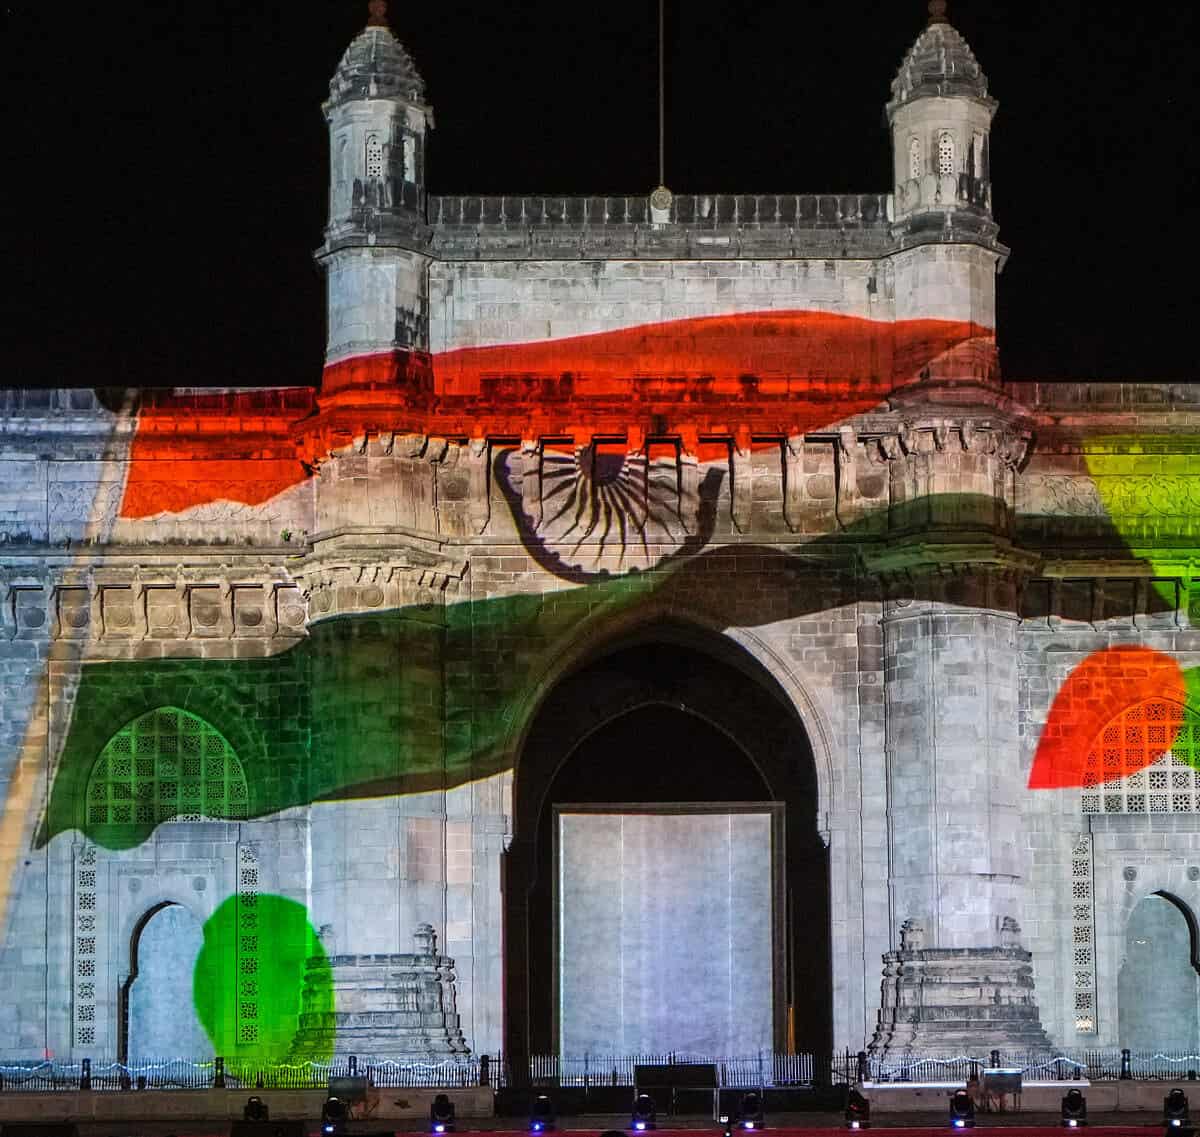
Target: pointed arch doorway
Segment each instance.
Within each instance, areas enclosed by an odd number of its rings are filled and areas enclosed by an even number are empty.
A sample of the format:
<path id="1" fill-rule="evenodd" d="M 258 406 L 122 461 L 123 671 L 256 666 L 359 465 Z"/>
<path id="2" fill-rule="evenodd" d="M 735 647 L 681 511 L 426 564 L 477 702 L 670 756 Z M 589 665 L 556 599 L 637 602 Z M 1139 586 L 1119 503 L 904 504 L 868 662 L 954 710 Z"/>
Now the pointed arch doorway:
<path id="1" fill-rule="evenodd" d="M 131 937 L 129 973 L 120 990 L 118 1051 L 121 1062 L 182 1058 L 197 1060 L 208 1055 L 211 1045 L 194 1009 L 193 970 L 204 939 L 202 923 L 182 904 L 168 902 L 154 906 L 138 922 Z"/>
<path id="2" fill-rule="evenodd" d="M 726 638 L 671 625 L 622 641 L 560 681 L 543 701 L 528 730 L 514 779 L 514 834 L 505 862 L 505 1041 L 507 1054 L 519 1063 L 526 1054 L 553 1053 L 557 1045 L 558 959 L 555 952 L 554 836 L 556 805 L 597 803 L 629 806 L 631 814 L 665 802 L 742 811 L 752 802 L 776 806 L 780 815 L 780 839 L 772 851 L 780 882 L 776 932 L 761 984 L 773 994 L 771 1044 L 776 1048 L 828 1050 L 833 1035 L 828 854 L 817 829 L 817 785 L 810 744 L 796 711 L 776 682 L 757 661 Z M 672 983 L 670 960 L 662 960 L 661 982 Z M 557 915 L 570 922 L 573 912 L 565 905 Z"/>
<path id="3" fill-rule="evenodd" d="M 1126 929 L 1118 985 L 1118 1024 L 1120 1045 L 1136 1051 L 1195 1053 L 1200 1041 L 1200 940 L 1193 912 L 1177 898 L 1163 891 L 1144 896 L 1133 908 Z"/>

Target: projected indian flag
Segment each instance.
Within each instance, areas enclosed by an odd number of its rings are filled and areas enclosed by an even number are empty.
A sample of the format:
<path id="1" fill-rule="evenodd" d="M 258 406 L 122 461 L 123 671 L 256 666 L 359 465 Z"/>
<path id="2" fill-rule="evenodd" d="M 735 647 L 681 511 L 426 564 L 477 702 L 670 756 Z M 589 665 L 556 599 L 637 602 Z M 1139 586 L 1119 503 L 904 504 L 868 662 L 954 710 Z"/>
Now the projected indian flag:
<path id="1" fill-rule="evenodd" d="M 1139 645 L 1119 645 L 1093 652 L 1069 674 L 1055 695 L 1037 749 L 1028 784 L 1033 789 L 1112 786 L 1169 757 L 1193 766 L 1200 765 L 1200 667 L 1183 668 L 1169 653 Z M 1151 602 L 1172 611 L 1178 603 L 1175 579 L 1180 573 L 1181 551 L 1147 533 L 1144 500 L 1150 490 L 1169 486 L 1171 511 L 1185 519 L 1200 516 L 1200 501 L 1192 495 L 1200 469 L 1200 457 L 1175 437 L 1111 434 L 1082 439 L 1081 447 L 1087 470 L 1115 530 L 1133 557 L 1150 569 L 1147 592 Z M 1148 477 L 1160 483 L 1149 487 Z"/>
<path id="2" fill-rule="evenodd" d="M 970 342 L 992 343 L 992 331 L 969 321 L 928 319 L 889 322 L 823 311 L 748 312 L 697 317 L 544 340 L 452 348 L 425 356 L 400 351 L 350 357 L 327 366 L 322 387 L 333 402 L 346 397 L 366 427 L 455 436 L 483 429 L 623 433 L 630 420 L 658 418 L 663 429 L 719 430 L 730 416 L 755 410 L 770 415 L 774 428 L 794 434 L 827 427 L 878 405 L 894 388 L 916 378 L 930 362 Z M 121 519 L 144 520 L 182 514 L 216 502 L 234 503 L 276 516 L 323 455 L 307 446 L 305 415 L 316 409 L 304 390 L 273 392 L 274 406 L 262 406 L 263 395 L 237 393 L 235 402 L 199 393 L 152 397 L 139 414 L 120 512 Z M 523 403 L 520 422 L 511 415 L 514 400 Z M 399 411 L 402 421 L 385 420 Z"/>

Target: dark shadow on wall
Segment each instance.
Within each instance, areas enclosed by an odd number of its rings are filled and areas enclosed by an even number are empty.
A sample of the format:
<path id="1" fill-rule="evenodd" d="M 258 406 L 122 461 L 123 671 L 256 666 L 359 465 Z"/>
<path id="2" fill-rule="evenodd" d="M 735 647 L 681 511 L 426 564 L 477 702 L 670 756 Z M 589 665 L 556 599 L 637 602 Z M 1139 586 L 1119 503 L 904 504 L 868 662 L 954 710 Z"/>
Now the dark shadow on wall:
<path id="1" fill-rule="evenodd" d="M 733 643 L 683 628 L 656 626 L 565 678 L 545 699 L 531 727 L 517 765 L 514 786 L 514 839 L 505 860 L 505 912 L 506 1052 L 521 1069 L 521 1054 L 553 1052 L 553 999 L 552 807 L 564 803 L 748 802 L 769 800 L 785 804 L 785 943 L 780 953 L 781 985 L 794 1013 L 796 1046 L 828 1050 L 833 1034 L 828 853 L 817 831 L 817 784 L 811 748 L 802 723 L 773 679 Z M 779 1025 L 775 1044 L 782 1050 L 787 1038 Z M 672 981 L 664 966 L 663 983 Z"/>

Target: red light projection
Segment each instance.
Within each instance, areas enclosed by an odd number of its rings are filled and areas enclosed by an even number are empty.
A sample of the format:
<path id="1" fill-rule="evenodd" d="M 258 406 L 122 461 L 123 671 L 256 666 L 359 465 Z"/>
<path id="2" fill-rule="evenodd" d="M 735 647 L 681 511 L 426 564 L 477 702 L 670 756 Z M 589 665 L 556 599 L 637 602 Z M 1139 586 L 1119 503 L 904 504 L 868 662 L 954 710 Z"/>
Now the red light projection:
<path id="1" fill-rule="evenodd" d="M 1102 757 L 1100 778 L 1120 778 L 1156 761 L 1171 748 L 1184 720 L 1185 674 L 1173 658 L 1143 646 L 1119 646 L 1094 652 L 1071 672 L 1056 695 L 1038 745 L 1028 784 L 1031 789 L 1081 787 L 1096 777 L 1094 752 L 1104 728 L 1130 709 L 1152 701 L 1156 706 L 1159 721 L 1134 752 L 1123 745 L 1110 764 Z"/>
<path id="2" fill-rule="evenodd" d="M 307 478 L 299 456 L 318 457 L 333 436 L 389 429 L 447 434 L 511 434 L 514 421 L 556 433 L 645 431 L 645 420 L 653 414 L 661 433 L 731 435 L 728 411 L 765 432 L 805 433 L 871 409 L 936 359 L 973 340 L 992 344 L 992 330 L 969 322 L 930 319 L 887 322 L 815 311 L 769 311 L 689 318 L 558 339 L 451 350 L 428 357 L 400 350 L 342 360 L 324 369 L 318 423 L 310 440 L 301 421 L 313 408 L 312 396 L 288 416 L 280 403 L 269 415 L 254 404 L 264 393 L 160 396 L 139 414 L 121 515 L 139 519 L 224 499 L 256 506 Z M 724 448 L 707 446 L 700 458 L 719 457 Z M 335 416 L 339 431 L 323 436 Z"/>
<path id="3" fill-rule="evenodd" d="M 897 378 L 897 362 L 911 375 L 930 360 L 970 338 L 991 334 L 984 328 L 965 322 L 929 320 L 883 322 L 816 311 L 765 311 L 685 319 L 539 342 L 464 348 L 439 354 L 434 361 L 440 395 L 486 395 L 488 382 L 504 377 L 573 375 L 576 395 L 625 398 L 642 379 L 685 379 L 701 384 L 698 396 L 742 395 L 748 381 L 754 383 L 759 395 L 850 397 L 878 400 Z"/>
<path id="4" fill-rule="evenodd" d="M 131 448 L 120 515 L 130 520 L 179 511 L 220 500 L 258 506 L 307 478 L 290 432 L 312 402 L 312 392 L 304 388 L 268 392 L 154 393 L 153 402 L 140 408 Z"/>

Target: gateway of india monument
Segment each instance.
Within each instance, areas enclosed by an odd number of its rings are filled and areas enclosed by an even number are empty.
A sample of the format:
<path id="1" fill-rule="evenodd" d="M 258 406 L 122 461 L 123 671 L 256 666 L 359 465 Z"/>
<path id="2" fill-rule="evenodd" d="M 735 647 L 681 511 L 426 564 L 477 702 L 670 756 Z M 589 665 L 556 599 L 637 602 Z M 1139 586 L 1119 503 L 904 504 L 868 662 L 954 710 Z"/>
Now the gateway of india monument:
<path id="1" fill-rule="evenodd" d="M 1196 1050 L 1200 836 L 1200 384 L 1039 383 L 999 375 L 995 296 L 1008 253 L 993 213 L 993 180 L 1033 175 L 991 167 L 994 100 L 983 67 L 937 1 L 891 82 L 886 108 L 893 178 L 869 192 L 636 194 L 632 196 L 435 196 L 426 189 L 432 98 L 379 0 L 329 82 L 329 218 L 317 256 L 328 284 L 325 369 L 272 389 L 89 389 L 0 391 L 0 1060 L 296 1059 L 358 1054 L 429 1063 L 471 1056 L 814 1053 L 864 1049 L 883 1057 L 1096 1047 Z"/>

